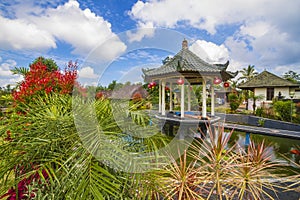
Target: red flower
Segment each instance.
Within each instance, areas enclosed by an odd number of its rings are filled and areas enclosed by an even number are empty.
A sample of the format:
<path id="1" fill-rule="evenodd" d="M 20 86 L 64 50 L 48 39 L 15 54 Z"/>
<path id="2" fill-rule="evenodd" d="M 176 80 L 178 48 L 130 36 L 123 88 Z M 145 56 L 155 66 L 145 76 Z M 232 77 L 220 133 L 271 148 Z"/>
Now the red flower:
<path id="1" fill-rule="evenodd" d="M 76 83 L 77 73 L 77 67 L 78 67 L 76 62 L 74 63 L 70 61 L 62 74 L 59 70 L 55 70 L 49 71 L 47 70 L 47 66 L 40 62 L 35 63 L 30 66 L 30 70 L 26 75 L 24 81 L 20 84 L 19 91 L 16 91 L 12 94 L 15 101 L 23 101 L 32 100 L 34 95 L 39 94 L 42 92 L 46 92 L 48 94 L 52 92 L 58 92 L 62 94 L 69 94 L 72 92 L 74 84 Z M 82 91 L 83 93 L 86 91 Z"/>

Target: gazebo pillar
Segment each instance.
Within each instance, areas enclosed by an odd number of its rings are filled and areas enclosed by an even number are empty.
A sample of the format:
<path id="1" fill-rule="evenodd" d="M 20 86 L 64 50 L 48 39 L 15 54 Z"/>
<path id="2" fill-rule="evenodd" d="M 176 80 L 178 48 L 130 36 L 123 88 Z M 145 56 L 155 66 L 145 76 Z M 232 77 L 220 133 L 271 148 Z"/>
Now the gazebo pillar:
<path id="1" fill-rule="evenodd" d="M 207 80 L 203 79 L 202 86 L 203 86 L 202 97 L 202 117 L 205 118 L 207 117 L 207 113 L 206 100 L 206 81 Z"/>
<path id="2" fill-rule="evenodd" d="M 188 96 L 188 111 L 191 111 L 191 86 L 189 82 L 188 84 L 188 90 L 187 88 Z"/>
<path id="3" fill-rule="evenodd" d="M 212 84 L 211 89 L 211 115 L 212 117 L 215 116 L 215 96 L 214 87 Z"/>
<path id="4" fill-rule="evenodd" d="M 160 114 L 162 110 L 162 106 L 161 105 L 162 99 L 161 94 L 162 96 L 161 91 L 161 87 L 162 89 L 161 85 L 161 81 L 159 79 L 159 112 Z"/>
<path id="5" fill-rule="evenodd" d="M 185 87 L 183 83 L 181 86 L 181 107 L 180 105 L 181 109 L 181 118 L 184 118 L 184 109 L 185 111 L 184 104 L 185 106 L 184 98 L 185 100 L 184 95 L 184 87 Z"/>
<path id="6" fill-rule="evenodd" d="M 165 112 L 166 105 L 165 107 L 166 104 L 165 103 L 165 90 L 166 82 L 163 78 L 162 83 L 162 115 L 163 115 L 167 114 Z"/>
<path id="7" fill-rule="evenodd" d="M 173 111 L 173 95 L 172 82 L 170 82 L 170 92 L 169 90 L 170 98 L 170 103 L 169 101 L 170 105 L 170 111 Z"/>

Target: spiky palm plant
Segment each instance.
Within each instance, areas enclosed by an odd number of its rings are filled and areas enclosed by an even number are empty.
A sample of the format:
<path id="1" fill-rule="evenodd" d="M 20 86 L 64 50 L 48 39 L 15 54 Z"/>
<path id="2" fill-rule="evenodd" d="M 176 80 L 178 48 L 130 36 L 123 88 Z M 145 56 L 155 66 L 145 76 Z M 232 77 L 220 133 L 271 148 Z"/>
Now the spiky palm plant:
<path id="1" fill-rule="evenodd" d="M 114 118 L 108 100 L 86 103 L 95 109 L 96 116 L 97 128 L 101 127 L 100 133 L 88 124 L 84 124 L 81 128 L 85 128 L 84 137 L 78 133 L 78 125 L 75 127 L 74 114 L 74 106 L 72 109 L 72 97 L 65 95 L 53 94 L 36 98 L 32 103 L 26 104 L 19 104 L 15 109 L 16 111 L 4 122 L 5 126 L 0 131 L 0 139 L 9 139 L 6 141 L 1 141 L 0 152 L 1 161 L 0 164 L 0 194 L 5 194 L 10 187 L 10 194 L 21 195 L 17 188 L 21 183 L 26 187 L 24 195 L 28 195 L 28 189 L 30 186 L 35 195 L 40 195 L 40 198 L 45 197 L 52 199 L 126 199 L 126 194 L 122 192 L 128 189 L 123 177 L 128 177 L 126 172 L 118 171 L 118 166 L 122 167 L 124 163 L 130 168 L 129 158 L 131 154 L 130 149 L 124 150 L 129 142 L 122 139 L 125 134 L 119 127 Z M 90 111 L 87 107 L 80 110 L 82 117 L 89 117 Z M 151 142 L 147 141 L 142 149 L 146 152 L 156 147 L 151 146 Z M 90 141 L 88 146 L 83 143 L 85 139 Z M 101 154 L 100 158 L 95 156 L 95 153 Z M 148 158 L 144 158 L 145 166 Z M 77 101 L 83 101 L 81 98 Z"/>
<path id="2" fill-rule="evenodd" d="M 157 185 L 160 185 L 159 190 L 163 195 L 165 199 L 176 199 L 180 200 L 189 199 L 193 200 L 200 199 L 204 199 L 201 195 L 202 191 L 202 183 L 203 179 L 198 175 L 198 168 L 196 160 L 189 160 L 187 151 L 185 150 L 181 156 L 177 159 L 170 155 L 171 163 L 162 170 L 158 171 L 155 173 L 159 175 L 160 179 L 156 179 Z"/>
<path id="3" fill-rule="evenodd" d="M 31 104 L 21 104 L 17 107 L 18 113 L 14 113 L 1 131 L 1 137 L 6 139 L 8 131 L 10 134 L 10 140 L 2 144 L 0 148 L 1 162 L 1 166 L 0 179 L 5 180 L 13 173 L 15 177 L 14 180 L 3 181 L 3 184 L 13 188 L 18 185 L 18 183 L 34 174 L 39 174 L 40 178 L 38 181 L 41 181 L 48 186 L 44 189 L 45 195 L 50 193 L 56 198 L 63 196 L 69 198 L 96 197 L 100 194 L 114 194 L 118 190 L 117 179 L 109 171 L 93 158 L 91 154 L 82 145 L 74 124 L 71 105 L 71 97 L 67 95 L 60 95 L 54 94 L 46 97 L 41 97 Z M 102 181 L 102 184 L 95 184 Z M 27 185 L 31 185 L 30 181 Z M 6 192 L 2 190 L 1 193 Z"/>
<path id="4" fill-rule="evenodd" d="M 207 138 L 200 140 L 198 155 L 195 155 L 197 159 L 202 165 L 200 173 L 205 177 L 206 181 L 205 183 L 208 188 L 209 186 L 209 192 L 206 199 L 208 199 L 214 196 L 219 199 L 227 198 L 231 195 L 226 192 L 228 185 L 228 181 L 230 181 L 232 168 L 236 167 L 235 162 L 236 158 L 233 153 L 233 149 L 235 148 L 235 144 L 229 148 L 228 143 L 233 131 L 229 132 L 225 132 L 224 127 L 220 124 L 216 126 L 209 125 Z"/>
<path id="5" fill-rule="evenodd" d="M 284 165 L 271 160 L 272 155 L 269 147 L 263 142 L 256 144 L 252 141 L 246 150 L 239 148 L 237 155 L 238 156 L 237 163 L 237 167 L 233 169 L 232 173 L 232 177 L 236 180 L 233 185 L 236 187 L 236 191 L 239 199 L 260 199 L 264 196 L 270 199 L 275 199 L 275 197 L 271 196 L 270 192 L 276 194 L 276 189 L 283 188 L 280 184 L 280 180 L 284 174 L 279 174 L 275 171 Z"/>

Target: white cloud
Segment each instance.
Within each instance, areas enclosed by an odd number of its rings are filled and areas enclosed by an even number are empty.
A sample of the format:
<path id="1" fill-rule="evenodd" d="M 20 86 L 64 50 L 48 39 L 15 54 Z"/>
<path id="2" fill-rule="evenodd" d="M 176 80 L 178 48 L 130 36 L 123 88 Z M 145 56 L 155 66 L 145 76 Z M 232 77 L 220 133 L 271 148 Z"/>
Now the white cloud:
<path id="1" fill-rule="evenodd" d="M 89 9 L 82 10 L 76 0 L 69 0 L 68 2 L 55 8 L 48 7 L 48 8 L 37 7 L 36 5 L 32 8 L 32 3 L 21 3 L 15 6 L 16 19 L 0 18 L 1 27 L 0 38 L 0 44 L 8 49 L 16 49 L 20 50 L 29 49 L 43 49 L 56 48 L 57 41 L 63 41 L 72 45 L 73 49 L 72 53 L 78 55 L 85 56 L 98 45 L 104 42 L 110 38 L 116 36 L 112 31 L 110 23 L 94 13 Z M 104 52 L 110 55 L 105 57 L 116 56 L 126 48 L 125 44 L 118 39 L 114 40 L 113 48 L 112 48 Z"/>
<path id="2" fill-rule="evenodd" d="M 191 51 L 195 53 L 197 55 L 202 59 L 210 63 L 219 63 L 226 62 L 228 59 L 229 61 L 229 53 L 227 48 L 222 44 L 223 45 L 218 45 L 214 43 L 205 41 L 206 40 L 197 40 L 189 47 Z"/>
<path id="3" fill-rule="evenodd" d="M 152 22 L 142 23 L 143 22 L 138 22 L 138 26 L 137 24 L 138 29 L 134 31 L 129 31 L 128 30 L 127 35 L 129 42 L 133 42 L 135 41 L 139 42 L 145 37 L 153 37 L 155 32 L 155 30 Z"/>
<path id="4" fill-rule="evenodd" d="M 13 75 L 11 71 L 9 71 L 17 66 L 17 65 L 16 61 L 12 60 L 8 59 L 10 60 L 6 60 L 0 64 L 0 87 L 4 87 L 9 84 L 12 85 L 16 85 L 16 82 L 22 81 L 23 77 L 19 75 Z M 2 60 L 3 59 L 0 59 L 0 63 Z"/>
<path id="5" fill-rule="evenodd" d="M 299 74 L 300 74 L 300 69 L 299 67 L 300 63 L 296 64 L 290 65 L 284 65 L 275 67 L 272 71 L 276 74 L 280 75 L 280 76 L 291 70 Z"/>
<path id="6" fill-rule="evenodd" d="M 41 29 L 34 24 L 20 19 L 7 19 L 0 16 L 1 31 L 0 32 L 0 42 L 1 48 L 7 50 L 11 49 L 20 50 L 25 50 L 32 49 L 41 50 L 51 48 L 56 48 L 55 39 L 51 34 L 46 31 Z"/>
<path id="7" fill-rule="evenodd" d="M 265 3 L 273 3 L 273 1 L 267 0 L 262 1 L 260 0 L 246 1 L 230 0 L 225 3 L 221 0 L 204 0 L 200 1 L 190 0 L 166 0 L 158 1 L 154 1 L 146 2 L 138 1 L 132 8 L 129 14 L 130 14 L 132 18 L 145 23 L 149 22 L 153 22 L 154 26 L 159 26 L 172 28 L 177 26 L 179 22 L 185 22 L 187 25 L 206 30 L 213 35 L 216 31 L 216 26 L 223 24 L 240 22 L 246 19 L 255 17 L 264 13 L 266 7 Z"/>
<path id="8" fill-rule="evenodd" d="M 229 52 L 229 57 L 237 62 L 260 65 L 275 66 L 296 63 L 300 63 L 300 25 L 300 12 L 299 14 L 300 1 L 270 0 L 255 0 L 249 1 L 229 0 L 225 2 L 221 0 L 203 0 L 199 1 L 191 0 L 152 0 L 147 2 L 139 1 L 134 5 L 129 13 L 132 18 L 137 21 L 137 24 L 151 24 L 155 27 L 173 28 L 192 27 L 197 29 L 204 30 L 211 35 L 218 33 L 218 35 L 226 36 L 227 38 L 224 43 Z M 226 32 L 217 32 L 219 27 L 226 26 L 231 25 L 238 27 L 233 35 L 230 35 Z M 204 54 L 199 49 L 199 55 Z M 206 52 L 211 57 L 210 52 Z M 205 46 L 209 49 L 211 47 Z"/>
<path id="9" fill-rule="evenodd" d="M 87 78 L 94 79 L 99 77 L 99 75 L 95 74 L 94 69 L 88 66 L 86 67 L 81 68 L 78 72 L 79 78 Z"/>

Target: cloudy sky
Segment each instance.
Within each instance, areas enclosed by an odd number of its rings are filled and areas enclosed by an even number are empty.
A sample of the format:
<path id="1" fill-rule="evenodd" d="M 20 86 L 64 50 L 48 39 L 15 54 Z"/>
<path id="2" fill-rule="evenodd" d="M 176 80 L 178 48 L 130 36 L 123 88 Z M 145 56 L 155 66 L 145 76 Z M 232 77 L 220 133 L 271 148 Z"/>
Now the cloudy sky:
<path id="1" fill-rule="evenodd" d="M 0 0 L 0 85 L 13 84 L 22 78 L 10 74 L 10 69 L 19 66 L 27 67 L 38 55 L 54 59 L 62 69 L 69 60 L 78 61 L 80 68 L 78 73 L 83 84 L 97 84 L 106 85 L 113 80 L 134 82 L 141 81 L 141 68 L 159 66 L 166 56 L 173 55 L 180 50 L 182 39 L 187 38 L 191 50 L 205 60 L 212 63 L 220 63 L 230 61 L 229 69 L 233 71 L 241 69 L 249 65 L 255 65 L 256 70 L 260 72 L 266 69 L 280 76 L 289 70 L 293 70 L 300 73 L 300 0 L 225 0 L 151 0 L 145 1 L 119 0 Z"/>

